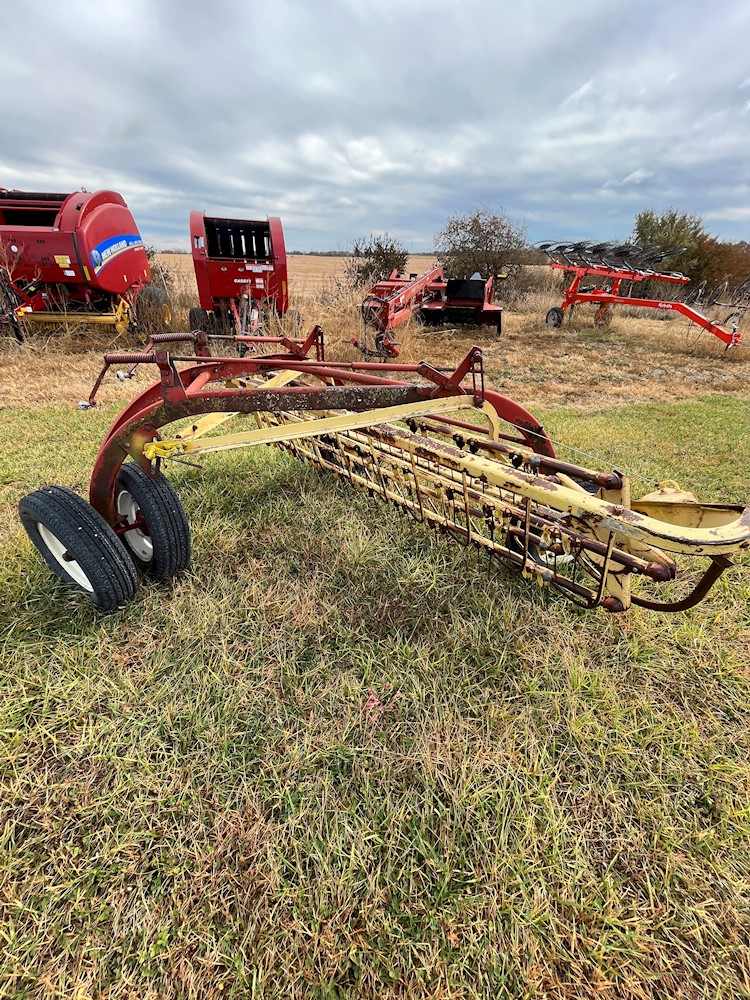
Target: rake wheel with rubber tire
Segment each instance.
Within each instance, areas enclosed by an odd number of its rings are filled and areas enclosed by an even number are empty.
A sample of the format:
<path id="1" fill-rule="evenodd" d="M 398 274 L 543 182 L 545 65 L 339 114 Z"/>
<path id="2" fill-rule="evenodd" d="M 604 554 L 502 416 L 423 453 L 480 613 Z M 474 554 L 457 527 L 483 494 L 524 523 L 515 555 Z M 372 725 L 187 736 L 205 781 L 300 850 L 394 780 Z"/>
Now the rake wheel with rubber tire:
<path id="1" fill-rule="evenodd" d="M 19 504 L 20 519 L 32 542 L 55 574 L 68 586 L 84 593 L 98 607 L 105 611 L 111 611 L 131 600 L 137 590 L 138 580 L 135 565 L 112 528 L 94 508 L 70 489 L 58 486 L 49 486 L 27 495 Z"/>
<path id="2" fill-rule="evenodd" d="M 706 304 L 709 307 L 716 305 L 719 301 L 726 293 L 728 289 L 728 281 L 725 280 L 716 286 L 712 291 L 708 297 Z"/>
<path id="3" fill-rule="evenodd" d="M 152 477 L 139 465 L 129 462 L 120 467 L 115 492 L 115 506 L 119 515 L 133 527 L 120 535 L 120 542 L 126 546 L 132 560 L 138 568 L 156 579 L 168 579 L 186 568 L 190 562 L 191 542 L 188 521 L 178 496 L 169 480 L 162 473 Z"/>

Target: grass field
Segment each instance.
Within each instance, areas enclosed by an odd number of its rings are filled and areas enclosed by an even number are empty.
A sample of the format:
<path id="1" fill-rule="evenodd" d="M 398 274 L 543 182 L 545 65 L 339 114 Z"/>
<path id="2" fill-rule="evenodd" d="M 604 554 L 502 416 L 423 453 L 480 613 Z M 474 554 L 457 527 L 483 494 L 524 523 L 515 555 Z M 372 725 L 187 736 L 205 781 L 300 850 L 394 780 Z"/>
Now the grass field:
<path id="1" fill-rule="evenodd" d="M 697 609 L 668 618 L 636 609 L 621 617 L 582 611 L 442 540 L 372 501 L 270 449 L 206 457 L 204 470 L 173 466 L 170 473 L 191 519 L 194 545 L 192 568 L 171 586 L 145 584 L 128 608 L 106 617 L 55 583 L 18 524 L 15 505 L 27 491 L 53 481 L 85 493 L 93 457 L 109 422 L 138 385 L 109 385 L 100 412 L 75 409 L 97 367 L 95 356 L 48 346 L 0 355 L 0 725 L 4 751 L 0 774 L 0 995 L 11 997 L 506 998 L 730 998 L 750 996 L 750 558 L 744 556 Z M 618 318 L 607 332 L 582 325 L 551 334 L 540 322 L 541 301 L 509 315 L 501 341 L 479 332 L 404 335 L 405 355 L 452 361 L 479 337 L 493 383 L 532 408 L 555 438 L 650 479 L 676 479 L 706 500 L 748 502 L 750 362 L 744 350 L 726 358 L 715 341 L 687 353 L 679 323 Z M 330 319 L 332 351 L 343 350 L 347 321 L 318 289 L 302 300 L 306 322 Z"/>

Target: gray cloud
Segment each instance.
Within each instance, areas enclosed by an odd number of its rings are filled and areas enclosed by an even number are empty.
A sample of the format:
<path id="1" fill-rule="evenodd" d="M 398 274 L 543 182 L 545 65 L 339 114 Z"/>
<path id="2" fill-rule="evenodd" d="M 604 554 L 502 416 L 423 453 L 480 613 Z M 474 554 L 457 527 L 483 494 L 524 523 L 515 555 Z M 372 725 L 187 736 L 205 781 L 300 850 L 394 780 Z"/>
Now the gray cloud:
<path id="1" fill-rule="evenodd" d="M 193 208 L 243 216 L 281 215 L 290 248 L 344 248 L 357 235 L 388 229 L 417 250 L 431 248 L 434 233 L 450 215 L 480 203 L 503 208 L 528 226 L 530 238 L 626 236 L 639 209 L 674 206 L 705 217 L 710 230 L 727 239 L 748 238 L 746 166 L 750 149 L 750 82 L 740 54 L 750 29 L 750 7 L 731 0 L 719 12 L 693 0 L 659 9 L 641 0 L 607 6 L 588 0 L 566 5 L 546 0 L 448 2 L 444 0 L 320 0 L 315 5 L 298 0 L 219 0 L 208 5 L 187 0 L 103 0 L 99 3 L 39 1 L 5 25 L 0 79 L 6 98 L 0 139 L 0 185 L 34 189 L 114 188 L 125 196 L 147 241 L 187 246 L 187 214 Z"/>

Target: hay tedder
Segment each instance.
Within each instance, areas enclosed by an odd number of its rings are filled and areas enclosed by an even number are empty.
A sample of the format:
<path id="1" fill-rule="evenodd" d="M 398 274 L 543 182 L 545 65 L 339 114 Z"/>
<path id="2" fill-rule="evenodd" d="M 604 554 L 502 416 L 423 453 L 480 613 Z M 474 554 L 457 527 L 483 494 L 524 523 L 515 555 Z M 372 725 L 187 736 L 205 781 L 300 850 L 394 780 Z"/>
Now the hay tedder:
<path id="1" fill-rule="evenodd" d="M 144 245 L 134 220 L 121 195 L 111 191 L 62 193 L 41 193 L 0 189 L 0 326 L 5 325 L 20 344 L 24 338 L 24 325 L 34 323 L 53 325 L 80 321 L 112 327 L 116 333 L 138 328 L 158 333 L 170 328 L 171 310 L 165 291 L 150 284 L 151 273 Z"/>
<path id="2" fill-rule="evenodd" d="M 243 338 L 259 333 L 265 311 L 282 317 L 289 309 L 287 262 L 282 224 L 278 217 L 270 217 L 264 221 L 218 218 L 194 210 L 190 215 L 191 248 L 200 305 L 189 310 L 189 326 L 191 330 L 236 337 L 241 354 L 253 344 Z"/>
<path id="3" fill-rule="evenodd" d="M 415 313 L 425 325 L 438 326 L 445 322 L 495 327 L 498 337 L 502 331 L 502 307 L 494 301 L 495 285 L 504 275 L 483 279 L 478 273 L 467 279 L 445 278 L 443 266 L 436 266 L 420 275 L 412 274 L 408 277 L 400 276 L 395 269 L 388 278 L 377 282 L 370 289 L 360 305 L 363 333 L 361 340 L 353 339 L 352 343 L 360 349 L 365 357 L 395 357 L 399 355 L 399 345 L 391 334 Z M 368 334 L 372 329 L 374 344 L 370 344 Z"/>
<path id="4" fill-rule="evenodd" d="M 163 469 L 172 462 L 192 464 L 205 453 L 269 444 L 375 498 L 390 502 L 416 520 L 562 594 L 584 607 L 620 612 L 632 606 L 675 612 L 691 607 L 703 598 L 737 553 L 750 547 L 750 508 L 703 503 L 672 485 L 663 485 L 635 500 L 628 476 L 616 471 L 598 472 L 557 459 L 550 436 L 526 409 L 485 384 L 481 350 L 473 348 L 453 371 L 427 364 L 334 363 L 324 360 L 322 331 L 315 327 L 306 339 L 275 343 L 280 353 L 212 358 L 205 333 L 171 335 L 188 346 L 187 354 L 169 354 L 165 336 L 153 339 L 153 350 L 137 354 L 108 354 L 86 406 L 95 405 L 97 389 L 111 365 L 151 365 L 157 378 L 117 416 L 98 451 L 90 483 L 90 504 L 66 488 L 52 485 L 29 494 L 20 502 L 20 516 L 30 538 L 55 573 L 106 611 L 119 607 L 135 595 L 138 569 L 164 580 L 186 569 L 190 558 L 190 530 L 181 504 Z M 235 423 L 226 434 L 215 433 L 227 420 Z M 676 555 L 689 564 L 678 569 Z"/>
<path id="5" fill-rule="evenodd" d="M 628 244 L 578 242 L 567 244 L 543 243 L 538 247 L 549 256 L 551 268 L 570 273 L 573 278 L 564 293 L 561 305 L 550 308 L 544 321 L 551 327 L 561 327 L 566 310 L 571 316 L 575 306 L 584 303 L 595 303 L 594 325 L 600 327 L 608 325 L 615 305 L 677 312 L 685 317 L 697 328 L 699 335 L 706 331 L 717 337 L 728 350 L 738 345 L 741 338 L 737 318 L 745 310 L 735 308 L 722 325 L 708 318 L 696 308 L 700 294 L 699 289 L 687 294 L 682 300 L 673 297 L 674 291 L 687 285 L 690 279 L 681 273 L 660 270 L 660 265 L 668 259 L 684 252 L 684 248 L 666 251 L 656 246 L 644 247 Z M 633 287 L 645 281 L 664 284 L 671 291 L 659 299 L 633 296 Z M 722 304 L 718 301 L 728 285 L 724 283 L 707 296 L 706 307 Z M 737 293 L 750 290 L 750 280 L 738 288 Z M 593 279 L 593 283 L 582 285 L 583 280 Z M 728 322 L 731 329 L 724 329 Z"/>

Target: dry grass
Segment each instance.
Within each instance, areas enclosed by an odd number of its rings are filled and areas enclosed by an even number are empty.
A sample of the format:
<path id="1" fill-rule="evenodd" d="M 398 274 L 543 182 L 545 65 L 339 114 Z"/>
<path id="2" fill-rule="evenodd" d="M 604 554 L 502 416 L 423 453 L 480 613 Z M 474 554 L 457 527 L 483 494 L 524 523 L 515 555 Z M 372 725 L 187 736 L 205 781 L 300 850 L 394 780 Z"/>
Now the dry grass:
<path id="1" fill-rule="evenodd" d="M 506 572 L 491 574 L 473 556 L 272 450 L 207 457 L 204 469 L 170 469 L 194 529 L 191 570 L 171 586 L 145 584 L 129 608 L 105 618 L 57 584 L 36 556 L 15 517 L 17 501 L 28 490 L 55 481 L 85 492 L 93 456 L 110 420 L 141 384 L 106 383 L 100 412 L 75 410 L 99 365 L 98 354 L 59 353 L 48 342 L 0 354 L 0 727 L 4 748 L 0 771 L 0 996 L 35 998 L 427 998 L 732 1000 L 750 995 L 750 564 L 745 556 L 696 610 L 669 618 L 635 610 L 623 618 L 580 612 Z M 555 437 L 650 477 L 678 478 L 710 500 L 747 499 L 750 428 L 747 353 L 724 356 L 717 341 L 685 354 L 680 323 L 617 317 L 608 332 L 584 326 L 550 331 L 541 322 L 550 302 L 529 299 L 509 315 L 500 341 L 481 331 L 404 331 L 404 355 L 451 362 L 478 338 L 494 383 L 531 406 Z M 334 356 L 356 332 L 356 305 L 331 282 L 301 298 L 306 326 L 321 321 Z"/>
<path id="2" fill-rule="evenodd" d="M 696 330 L 679 317 L 620 310 L 609 328 L 593 328 L 593 308 L 579 307 L 573 323 L 555 331 L 542 322 L 550 305 L 559 301 L 559 277 L 546 268 L 541 277 L 542 290 L 522 293 L 505 313 L 502 339 L 485 329 L 426 330 L 413 320 L 397 329 L 403 360 L 427 359 L 449 365 L 476 343 L 483 347 L 488 376 L 507 393 L 532 408 L 552 403 L 586 408 L 661 400 L 682 400 L 717 392 L 746 397 L 750 387 L 750 330 L 741 346 L 728 354 L 717 339 L 705 333 L 695 342 Z M 96 335 L 81 330 L 32 338 L 24 355 L 9 343 L 0 352 L 0 405 L 41 404 L 58 400 L 73 405 L 78 398 L 84 398 L 100 362 L 100 353 L 112 346 L 107 333 Z M 361 334 L 358 307 L 360 297 L 342 284 L 344 258 L 289 257 L 293 300 L 302 317 L 304 331 L 319 323 L 325 330 L 328 357 L 350 361 L 359 355 L 349 342 Z M 176 329 L 187 329 L 187 310 L 198 301 L 190 255 L 161 255 L 172 279 Z M 105 385 L 103 401 L 117 401 L 133 386 Z M 421 272 L 433 262 L 432 257 L 413 257 L 408 269 Z M 130 350 L 134 345 L 124 336 L 115 349 Z M 28 358 L 34 358 L 34 378 L 31 384 L 28 378 Z"/>

